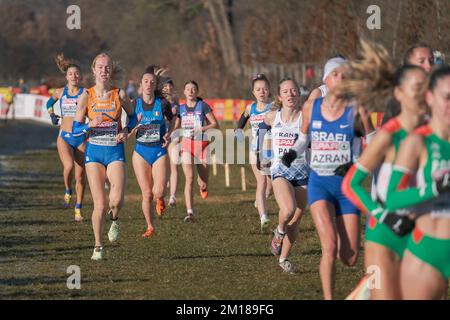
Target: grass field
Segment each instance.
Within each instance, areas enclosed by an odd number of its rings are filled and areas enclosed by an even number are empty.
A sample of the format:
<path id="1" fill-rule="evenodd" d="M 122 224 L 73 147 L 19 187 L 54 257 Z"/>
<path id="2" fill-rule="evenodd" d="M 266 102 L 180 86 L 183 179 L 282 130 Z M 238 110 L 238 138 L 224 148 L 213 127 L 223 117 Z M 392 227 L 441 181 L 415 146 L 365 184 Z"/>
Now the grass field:
<path id="1" fill-rule="evenodd" d="M 180 181 L 177 195 L 178 207 L 169 209 L 165 217 L 156 221 L 157 233 L 151 240 L 140 237 L 145 230 L 145 223 L 140 207 L 140 193 L 131 164 L 131 154 L 134 141 L 127 144 L 127 184 L 125 204 L 120 216 L 121 237 L 117 244 L 109 244 L 106 237 L 109 222 L 104 230 L 105 260 L 96 262 L 90 260 L 94 243 L 90 219 L 92 200 L 87 188 L 83 212 L 85 223 L 73 222 L 73 209 L 61 210 L 60 203 L 63 193 L 62 168 L 55 148 L 2 157 L 0 169 L 0 299 L 270 299 L 322 299 L 318 267 L 321 254 L 319 241 L 308 210 L 302 220 L 300 233 L 290 259 L 296 270 L 296 275 L 283 274 L 269 248 L 271 234 L 260 234 L 258 213 L 254 207 L 254 188 L 250 186 L 246 192 L 240 190 L 240 166 L 231 165 L 231 188 L 225 188 L 223 166 L 219 167 L 218 177 L 210 176 L 210 198 L 201 201 L 196 187 L 195 203 L 199 215 L 195 224 L 183 223 L 185 212 L 182 190 L 184 182 L 180 168 Z M 336 299 L 344 299 L 363 276 L 362 255 L 356 266 L 349 268 L 337 263 Z M 81 266 L 81 290 L 69 290 L 66 285 L 69 265 Z M 272 229 L 277 225 L 277 207 L 273 196 L 269 202 Z M 249 166 L 245 166 L 249 183 L 255 182 Z"/>

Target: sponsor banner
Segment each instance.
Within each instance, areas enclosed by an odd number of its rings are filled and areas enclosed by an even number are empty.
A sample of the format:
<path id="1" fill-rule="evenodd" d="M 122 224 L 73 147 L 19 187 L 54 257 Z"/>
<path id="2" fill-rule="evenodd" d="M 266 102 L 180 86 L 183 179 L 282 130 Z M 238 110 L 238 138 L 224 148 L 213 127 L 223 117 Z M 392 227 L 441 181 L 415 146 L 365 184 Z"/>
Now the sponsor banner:
<path id="1" fill-rule="evenodd" d="M 49 96 L 30 94 L 16 94 L 14 98 L 15 114 L 17 119 L 32 119 L 51 124 L 51 120 L 46 110 L 46 104 Z M 247 105 L 251 104 L 253 101 L 249 100 L 235 99 L 205 99 L 205 102 L 210 105 L 218 121 L 237 121 Z M 370 117 L 375 128 L 379 128 L 381 124 L 383 113 L 373 113 Z M 5 100 L 0 91 L 0 112 L 3 116 L 6 111 Z M 122 112 L 122 124 L 126 126 L 126 113 Z M 9 117 L 13 116 L 11 111 L 8 116 Z M 59 112 L 57 107 L 54 113 Z M 186 101 L 180 100 L 180 104 Z"/>

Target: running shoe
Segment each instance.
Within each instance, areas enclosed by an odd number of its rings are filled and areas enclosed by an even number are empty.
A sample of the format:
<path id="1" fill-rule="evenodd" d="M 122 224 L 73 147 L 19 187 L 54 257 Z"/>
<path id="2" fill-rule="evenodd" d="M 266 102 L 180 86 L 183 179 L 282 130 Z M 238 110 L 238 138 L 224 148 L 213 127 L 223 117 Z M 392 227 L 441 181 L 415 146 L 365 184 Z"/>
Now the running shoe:
<path id="1" fill-rule="evenodd" d="M 289 274 L 295 274 L 294 269 L 292 265 L 288 260 L 283 260 L 285 261 L 279 262 L 279 266 L 283 269 L 283 271 Z"/>
<path id="2" fill-rule="evenodd" d="M 170 196 L 169 205 L 171 207 L 175 207 L 176 205 L 176 197 L 174 196 Z"/>
<path id="3" fill-rule="evenodd" d="M 270 220 L 267 216 L 263 216 L 261 220 L 261 233 L 266 233 L 269 226 Z"/>
<path id="4" fill-rule="evenodd" d="M 65 193 L 63 203 L 62 201 L 62 205 L 64 208 L 68 208 L 70 206 L 71 198 L 72 197 L 71 194 Z"/>
<path id="5" fill-rule="evenodd" d="M 112 221 L 112 223 L 109 230 L 108 235 L 109 240 L 110 242 L 114 242 L 118 240 L 120 232 L 120 230 L 119 226 L 118 221 Z"/>
<path id="6" fill-rule="evenodd" d="M 84 218 L 82 217 L 81 213 L 81 209 L 77 208 L 74 209 L 75 213 L 75 221 L 79 222 L 83 221 Z"/>
<path id="7" fill-rule="evenodd" d="M 195 222 L 195 218 L 193 213 L 187 213 L 187 214 L 184 219 L 184 222 L 190 222 L 194 223 Z"/>
<path id="8" fill-rule="evenodd" d="M 255 199 L 254 203 L 254 207 L 257 208 L 257 201 Z"/>
<path id="9" fill-rule="evenodd" d="M 201 190 L 203 189 L 200 189 L 200 194 L 202 198 L 202 199 L 206 199 L 208 196 L 208 191 L 205 187 L 205 189 Z"/>
<path id="10" fill-rule="evenodd" d="M 282 244 L 285 234 L 281 234 L 278 230 L 278 227 L 273 231 L 274 235 L 271 242 L 271 249 L 272 253 L 276 256 L 278 256 L 281 254 Z"/>
<path id="11" fill-rule="evenodd" d="M 164 214 L 166 209 L 166 205 L 164 199 L 162 198 L 156 200 L 156 210 L 157 214 L 160 218 L 163 217 Z"/>
<path id="12" fill-rule="evenodd" d="M 155 230 L 152 226 L 151 228 L 148 228 L 144 234 L 143 233 L 142 237 L 147 238 L 149 238 L 153 236 L 155 232 Z"/>
<path id="13" fill-rule="evenodd" d="M 93 253 L 92 258 L 91 256 L 91 260 L 93 260 L 97 261 L 102 259 L 103 257 L 103 247 L 95 247 Z"/>

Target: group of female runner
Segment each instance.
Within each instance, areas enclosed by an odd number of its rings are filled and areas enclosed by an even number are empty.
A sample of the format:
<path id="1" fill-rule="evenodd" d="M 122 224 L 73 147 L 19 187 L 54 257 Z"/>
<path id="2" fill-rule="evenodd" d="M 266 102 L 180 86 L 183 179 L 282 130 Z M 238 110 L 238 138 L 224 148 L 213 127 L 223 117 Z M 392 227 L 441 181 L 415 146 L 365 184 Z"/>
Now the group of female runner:
<path id="1" fill-rule="evenodd" d="M 390 61 L 387 52 L 380 46 L 362 42 L 361 58 L 345 64 L 342 70 L 344 76 L 335 87 L 327 87 L 327 94 L 314 100 L 312 105 L 305 104 L 303 108 L 303 124 L 295 143 L 282 157 L 282 162 L 288 169 L 304 157 L 304 153 L 310 145 L 310 171 L 307 192 L 308 203 L 322 246 L 322 257 L 320 265 L 320 275 L 325 299 L 332 299 L 335 273 L 334 262 L 337 256 L 346 264 L 353 265 L 356 261 L 359 245 L 359 231 L 358 208 L 367 214 L 365 264 L 368 271 L 367 280 L 371 278 L 370 267 L 377 266 L 380 286 L 368 287 L 370 299 L 438 299 L 447 297 L 450 262 L 450 165 L 450 68 L 446 67 L 432 71 L 432 51 L 428 46 L 420 45 L 409 49 L 405 59 L 405 65 L 395 70 Z M 358 159 L 352 156 L 352 143 L 359 119 L 361 123 L 361 135 L 366 137 L 367 146 Z M 374 111 L 384 112 L 390 117 L 380 129 L 369 135 L 372 130 L 367 123 L 367 114 Z M 284 246 L 284 231 L 280 214 L 280 224 L 272 241 L 273 250 Z M 363 182 L 370 174 L 374 175 L 372 197 L 363 186 Z M 398 109 L 387 113 L 388 97 L 393 98 Z"/>
<path id="2" fill-rule="evenodd" d="M 308 205 L 323 249 L 319 270 L 325 300 L 333 298 L 337 258 L 350 267 L 356 264 L 360 245 L 360 210 L 367 215 L 365 254 L 366 267 L 377 265 L 380 270 L 381 287 L 370 291 L 371 299 L 428 298 L 441 298 L 445 296 L 450 275 L 450 214 L 450 72 L 447 67 L 432 71 L 432 50 L 424 44 L 408 49 L 404 66 L 395 71 L 387 54 L 381 47 L 363 42 L 361 59 L 348 61 L 342 56 L 334 56 L 325 65 L 322 86 L 313 91 L 308 100 L 301 106 L 299 84 L 293 78 L 284 78 L 278 84 L 275 98 L 271 102 L 270 81 L 260 73 L 252 79 L 251 88 L 256 101 L 247 107 L 239 120 L 236 132 L 237 138 L 243 140 L 245 124 L 249 121 L 251 126 L 250 161 L 257 182 L 256 203 L 262 232 L 268 228 L 269 222 L 266 199 L 272 192 L 279 207 L 278 220 L 270 246 L 281 268 L 288 273 L 294 273 L 294 269 L 288 258 L 299 231 L 301 217 Z M 163 76 L 164 70 L 154 66 L 147 68 L 141 78 L 141 96 L 131 102 L 123 91 L 113 85 L 119 70 L 108 54 L 99 54 L 92 63 L 95 85 L 89 89 L 80 88 L 81 73 L 79 66 L 59 56 L 58 65 L 67 78 L 67 86 L 56 91 L 47 106 L 54 124 L 58 124 L 59 118 L 54 111 L 57 102 L 62 120 L 57 146 L 64 169 L 65 206 L 70 205 L 72 172 L 75 166 L 76 188 L 75 220 L 82 221 L 81 206 L 84 190 L 84 170 L 88 179 L 94 204 L 92 219 L 95 239 L 94 260 L 103 259 L 102 233 L 106 212 L 112 222 L 108 235 L 110 242 L 116 241 L 119 236 L 118 216 L 123 203 L 125 187 L 125 165 L 124 144 L 131 135 L 136 135 L 136 145 L 132 157 L 133 166 L 142 194 L 142 209 L 147 225 L 144 237 L 151 237 L 155 233 L 152 204 L 155 199 L 157 216 L 163 216 L 166 209 L 165 197 L 168 180 L 170 187 L 170 206 L 176 205 L 177 165 L 179 156 L 186 179 L 184 191 L 187 213 L 184 221 L 195 222 L 193 199 L 194 165 L 198 173 L 197 183 L 203 200 L 208 196 L 208 145 L 207 130 L 219 127 L 211 108 L 198 96 L 199 86 L 194 80 L 184 84 L 185 104 L 180 105 L 171 79 Z M 384 125 L 375 131 L 368 118 L 372 111 L 385 111 Z M 373 173 L 374 179 L 372 195 L 363 187 L 363 181 Z M 121 115 L 123 109 L 128 115 L 127 127 L 122 128 Z M 105 188 L 106 179 L 110 184 L 108 203 Z M 386 103 L 387 92 L 397 109 Z M 361 138 L 367 145 L 361 154 Z M 270 150 L 266 150 L 269 132 Z"/>
<path id="3" fill-rule="evenodd" d="M 365 262 L 366 268 L 377 266 L 379 270 L 379 287 L 369 287 L 370 299 L 437 299 L 446 298 L 450 272 L 450 134 L 450 68 L 445 66 L 432 71 L 433 62 L 431 49 L 425 45 L 416 46 L 408 50 L 403 67 L 394 70 L 386 51 L 380 47 L 364 43 L 362 47 L 362 59 L 355 61 L 349 65 L 348 78 L 340 91 L 351 95 L 369 111 L 387 111 L 382 102 L 386 94 L 393 96 L 399 107 L 385 122 L 356 163 L 346 175 L 343 185 L 343 192 L 367 215 Z M 375 181 L 372 197 L 363 187 L 362 183 L 372 173 Z"/>
<path id="4" fill-rule="evenodd" d="M 108 54 L 102 53 L 95 57 L 92 66 L 95 85 L 87 90 L 80 87 L 81 71 L 79 66 L 60 55 L 57 59 L 58 68 L 66 75 L 67 85 L 63 88 L 57 90 L 47 103 L 47 108 L 53 123 L 57 125 L 62 117 L 60 133 L 57 142 L 58 150 L 64 170 L 65 195 L 63 204 L 66 208 L 70 205 L 72 193 L 72 173 L 75 165 L 77 203 L 75 205 L 75 221 L 82 221 L 81 210 L 85 184 L 84 180 L 85 172 L 89 183 L 94 205 L 92 220 L 95 241 L 95 246 L 92 259 L 99 260 L 103 258 L 102 233 L 106 215 L 112 222 L 107 236 L 111 242 L 117 241 L 120 233 L 118 218 L 124 201 L 126 174 L 124 144 L 130 136 L 136 135 L 136 143 L 132 158 L 133 168 L 142 193 L 142 210 L 146 221 L 147 227 L 144 237 L 151 237 L 155 231 L 153 220 L 153 200 L 156 200 L 156 211 L 158 216 L 163 217 L 166 208 L 165 197 L 169 172 L 169 164 L 167 149 L 174 134 L 177 126 L 181 126 L 181 156 L 186 177 L 185 192 L 187 211 L 185 221 L 194 221 L 193 198 L 193 166 L 197 165 L 199 175 L 198 182 L 202 198 L 208 197 L 208 166 L 206 161 L 207 144 L 204 132 L 211 128 L 217 128 L 217 123 L 211 109 L 198 95 L 199 87 L 195 81 L 190 81 L 185 84 L 186 103 L 180 106 L 173 91 L 173 81 L 163 76 L 166 71 L 156 66 L 147 67 L 141 78 L 141 95 L 131 102 L 124 90 L 114 86 L 121 70 Z M 172 169 L 170 205 L 175 205 L 175 195 L 177 180 L 176 166 Z M 127 126 L 122 126 L 122 111 L 127 113 Z M 107 181 L 109 185 L 109 193 L 107 198 L 105 185 Z M 199 159 L 199 164 L 194 163 L 194 158 Z"/>

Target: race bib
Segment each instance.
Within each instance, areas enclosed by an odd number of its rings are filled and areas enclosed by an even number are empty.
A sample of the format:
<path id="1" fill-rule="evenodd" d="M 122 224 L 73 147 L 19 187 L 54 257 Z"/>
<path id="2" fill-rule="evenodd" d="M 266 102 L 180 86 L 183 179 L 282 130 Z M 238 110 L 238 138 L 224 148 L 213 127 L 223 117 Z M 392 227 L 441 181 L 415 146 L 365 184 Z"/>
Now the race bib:
<path id="1" fill-rule="evenodd" d="M 298 135 L 298 134 L 294 133 L 282 132 L 274 132 L 272 139 L 274 155 L 275 159 L 280 160 L 283 156 L 286 153 L 292 148 Z M 301 154 L 294 160 L 293 164 L 305 163 L 305 155 Z"/>
<path id="2" fill-rule="evenodd" d="M 333 176 L 336 168 L 341 165 L 351 161 L 351 147 L 350 142 L 346 141 L 313 141 L 311 144 L 311 167 L 318 175 L 323 176 Z"/>
<path id="3" fill-rule="evenodd" d="M 103 122 L 98 126 L 91 129 L 89 136 L 89 143 L 94 145 L 105 146 L 116 146 L 117 144 L 118 126 L 118 122 Z"/>
<path id="4" fill-rule="evenodd" d="M 61 106 L 62 116 L 65 117 L 75 117 L 76 112 L 77 108 L 77 98 L 69 98 L 65 97 L 67 98 L 63 98 L 61 102 Z"/>
<path id="5" fill-rule="evenodd" d="M 193 138 L 194 136 L 195 128 L 199 128 L 201 127 L 201 123 L 198 117 L 193 113 L 189 113 L 182 117 L 181 126 L 183 130 L 183 136 L 187 138 Z"/>
<path id="6" fill-rule="evenodd" d="M 161 138 L 160 135 L 160 124 L 144 124 L 146 125 L 141 125 L 138 130 L 137 137 L 137 141 L 141 143 L 150 143 L 159 142 Z"/>

